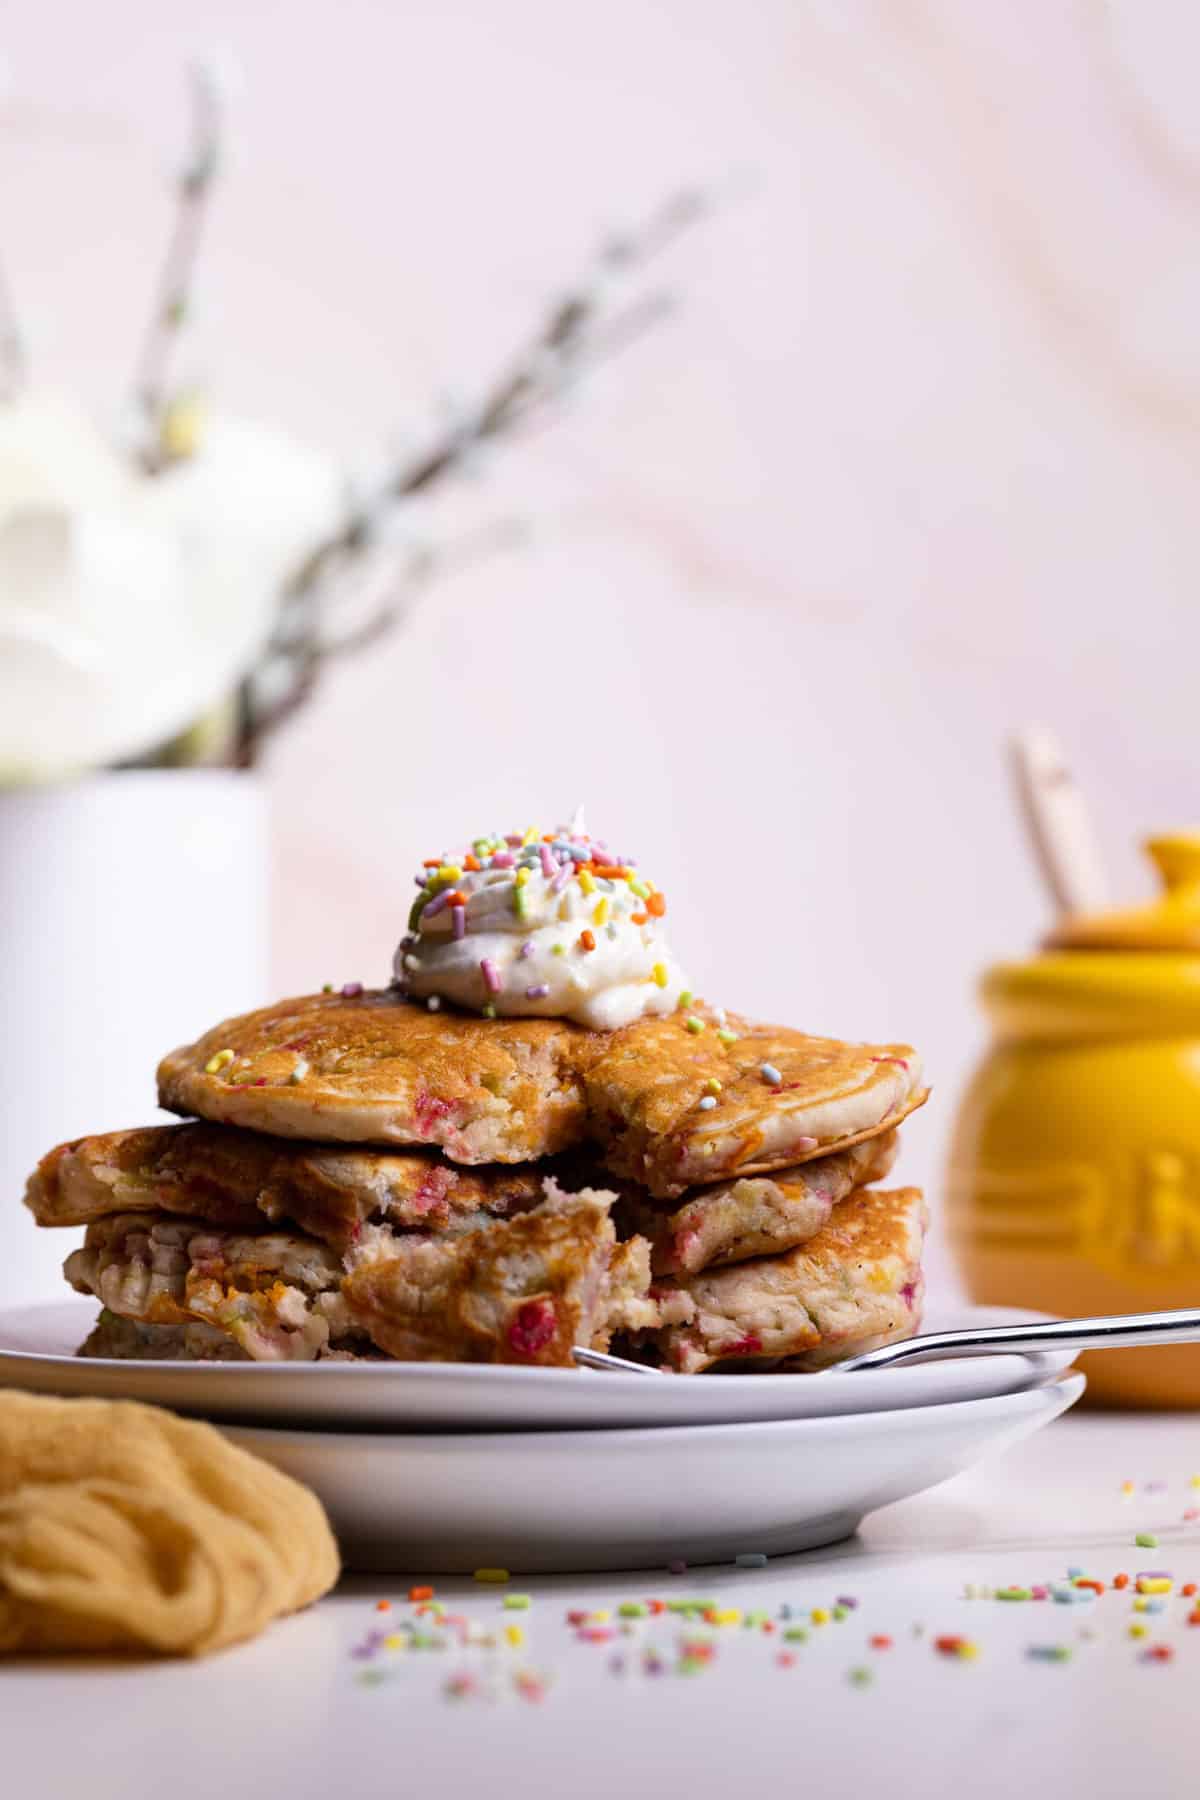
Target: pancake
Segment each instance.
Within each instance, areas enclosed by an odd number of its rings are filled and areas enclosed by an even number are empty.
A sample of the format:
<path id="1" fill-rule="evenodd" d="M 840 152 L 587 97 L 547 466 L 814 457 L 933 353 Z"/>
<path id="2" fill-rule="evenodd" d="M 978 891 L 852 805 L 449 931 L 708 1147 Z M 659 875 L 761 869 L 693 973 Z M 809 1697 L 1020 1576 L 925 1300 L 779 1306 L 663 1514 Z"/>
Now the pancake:
<path id="1" fill-rule="evenodd" d="M 808 1242 L 780 1256 L 752 1260 L 669 1284 L 688 1296 L 695 1310 L 690 1322 L 661 1330 L 656 1340 L 664 1361 L 681 1373 L 695 1373 L 721 1362 L 760 1367 L 785 1361 L 800 1370 L 814 1370 L 845 1357 L 912 1335 L 919 1327 L 923 1287 L 920 1264 L 927 1214 L 919 1189 L 858 1190 L 836 1208 L 828 1224 Z"/>
<path id="2" fill-rule="evenodd" d="M 535 1166 L 453 1165 L 430 1151 L 365 1149 L 297 1143 L 203 1122 L 147 1127 L 72 1140 L 45 1155 L 27 1183 L 25 1203 L 42 1226 L 79 1226 L 116 1213 L 169 1213 L 231 1231 L 258 1232 L 266 1222 L 302 1232 L 343 1251 L 362 1241 L 364 1229 L 371 1224 L 449 1235 L 536 1207 L 543 1199 L 543 1176 Z M 691 1191 L 677 1208 L 623 1182 L 616 1215 L 619 1237 L 643 1236 L 652 1242 L 654 1273 L 694 1273 L 711 1266 L 785 1250 L 819 1231 L 834 1204 L 853 1188 L 884 1177 L 895 1158 L 897 1134 L 891 1133 L 854 1149 L 765 1177 L 747 1178 Z M 596 1183 L 596 1164 L 577 1157 L 555 1165 L 572 1187 Z"/>
<path id="3" fill-rule="evenodd" d="M 585 1078 L 590 1127 L 608 1171 L 638 1181 L 659 1197 L 672 1198 L 694 1185 L 769 1172 L 843 1150 L 891 1129 L 925 1100 L 919 1058 L 908 1045 L 849 1044 L 783 1027 L 754 1023 L 698 1005 L 687 1014 L 642 1019 L 610 1036 L 588 1062 Z"/>
<path id="4" fill-rule="evenodd" d="M 323 994 L 292 999 L 219 1024 L 198 1041 L 169 1053 L 158 1067 L 159 1101 L 167 1110 L 289 1138 L 385 1145 L 438 1145 L 454 1162 L 471 1163 L 532 1161 L 576 1144 L 585 1134 L 586 1118 L 579 1068 L 592 1033 L 562 1020 L 515 1018 L 491 1020 L 446 1010 L 432 1013 L 386 989 L 353 995 Z"/>
<path id="5" fill-rule="evenodd" d="M 42 1159 L 29 1181 L 24 1199 L 40 1226 L 77 1226 L 114 1213 L 157 1212 L 178 1214 L 231 1230 L 260 1231 L 266 1221 L 291 1223 L 305 1233 L 341 1249 L 358 1241 L 367 1222 L 380 1221 L 398 1229 L 445 1230 L 537 1206 L 543 1199 L 542 1177 L 532 1168 L 497 1166 L 475 1169 L 449 1164 L 427 1150 L 385 1151 L 287 1142 L 208 1122 L 143 1128 L 83 1138 L 59 1146 Z"/>
<path id="6" fill-rule="evenodd" d="M 612 1331 L 608 1316 L 612 1262 L 617 1260 L 617 1323 L 629 1320 L 631 1276 L 648 1275 L 648 1257 L 618 1250 L 609 1211 L 615 1195 L 591 1189 L 567 1196 L 548 1181 L 546 1203 L 536 1210 L 455 1239 L 398 1240 L 391 1255 L 373 1257 L 349 1274 L 343 1290 L 350 1316 L 365 1325 L 375 1343 L 400 1360 L 573 1366 L 573 1345 L 606 1348 Z"/>
<path id="7" fill-rule="evenodd" d="M 208 1126 L 187 1125 L 143 1128 L 86 1137 L 62 1143 L 43 1156 L 26 1184 L 24 1203 L 43 1227 L 79 1226 L 115 1213 L 170 1211 L 203 1218 L 214 1225 L 243 1230 L 260 1228 L 264 1220 L 253 1199 L 260 1186 L 250 1171 L 262 1160 L 256 1151 L 260 1141 L 245 1133 L 224 1131 Z"/>
<path id="8" fill-rule="evenodd" d="M 891 1132 L 839 1153 L 763 1176 L 745 1177 L 688 1192 L 679 1206 L 653 1199 L 630 1184 L 622 1187 L 617 1215 L 619 1231 L 643 1234 L 652 1246 L 652 1266 L 654 1274 L 692 1274 L 714 1267 L 783 1252 L 813 1237 L 826 1224 L 835 1205 L 856 1188 L 884 1178 L 894 1163 L 898 1149 L 898 1134 Z"/>
<path id="9" fill-rule="evenodd" d="M 376 1226 L 343 1258 L 312 1237 L 292 1232 L 243 1233 L 215 1230 L 205 1221 L 160 1214 L 125 1213 L 94 1220 L 63 1270 L 72 1287 L 98 1298 L 106 1310 L 82 1353 L 140 1358 L 160 1353 L 172 1359 L 241 1356 L 260 1361 L 306 1361 L 353 1356 L 570 1365 L 575 1342 L 606 1348 L 613 1330 L 654 1330 L 691 1312 L 687 1296 L 672 1296 L 665 1310 L 648 1301 L 649 1247 L 639 1239 L 618 1247 L 608 1214 L 614 1195 L 590 1191 L 568 1196 L 549 1181 L 542 1205 L 511 1220 L 489 1220 L 489 1228 L 438 1238 Z"/>
<path id="10" fill-rule="evenodd" d="M 240 1234 L 213 1230 L 205 1221 L 133 1213 L 112 1215 L 89 1224 L 83 1246 L 69 1254 L 63 1269 L 66 1279 L 77 1291 L 94 1295 L 111 1314 L 149 1326 L 185 1326 L 197 1321 L 224 1334 L 256 1361 L 314 1360 L 352 1330 L 337 1304 L 343 1273 L 340 1258 L 316 1240 L 293 1233 Z"/>
<path id="11" fill-rule="evenodd" d="M 612 1033 L 594 1032 L 561 1020 L 480 1017 L 412 1005 L 391 991 L 304 996 L 226 1022 L 165 1058 L 159 1068 L 159 1102 L 169 1110 L 287 1138 L 372 1144 L 435 1145 L 458 1164 L 530 1162 L 590 1142 L 607 1169 L 670 1199 L 694 1185 L 781 1169 L 850 1147 L 890 1129 L 924 1100 L 918 1059 L 909 1046 L 848 1044 L 697 1008 L 686 1014 L 643 1018 Z"/>
<path id="12" fill-rule="evenodd" d="M 252 1361 L 234 1339 L 218 1328 L 196 1323 L 176 1325 L 151 1325 L 120 1316 L 104 1308 L 91 1332 L 76 1352 L 78 1357 L 141 1361 Z M 320 1353 L 322 1360 L 359 1360 L 357 1353 L 343 1349 L 327 1349 Z"/>

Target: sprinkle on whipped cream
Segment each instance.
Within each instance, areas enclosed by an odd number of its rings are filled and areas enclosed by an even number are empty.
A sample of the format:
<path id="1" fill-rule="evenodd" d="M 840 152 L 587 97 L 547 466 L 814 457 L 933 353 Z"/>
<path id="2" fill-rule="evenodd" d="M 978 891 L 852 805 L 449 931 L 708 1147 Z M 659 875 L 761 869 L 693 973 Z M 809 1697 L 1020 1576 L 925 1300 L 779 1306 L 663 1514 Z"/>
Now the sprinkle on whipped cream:
<path id="1" fill-rule="evenodd" d="M 567 1018 L 595 1030 L 612 1030 L 648 1014 L 668 1014 L 692 997 L 663 937 L 666 898 L 630 858 L 618 856 L 603 842 L 573 827 L 553 831 L 478 837 L 467 850 L 426 859 L 416 879 L 418 893 L 394 961 L 394 984 L 407 996 L 430 1003 L 442 1000 L 490 1016 L 534 1016 Z"/>

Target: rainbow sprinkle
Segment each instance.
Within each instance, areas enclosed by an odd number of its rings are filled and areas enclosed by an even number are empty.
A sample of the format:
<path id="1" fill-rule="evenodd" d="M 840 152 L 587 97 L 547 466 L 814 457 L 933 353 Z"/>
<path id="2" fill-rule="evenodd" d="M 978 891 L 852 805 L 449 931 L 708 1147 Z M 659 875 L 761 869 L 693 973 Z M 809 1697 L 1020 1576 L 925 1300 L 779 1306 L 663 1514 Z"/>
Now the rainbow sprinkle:
<path id="1" fill-rule="evenodd" d="M 365 1688 L 422 1682 L 451 1701 L 541 1700 L 550 1693 L 551 1673 L 528 1666 L 523 1651 L 538 1607 L 538 1635 L 556 1634 L 567 1658 L 592 1658 L 596 1672 L 622 1681 L 718 1678 L 721 1667 L 744 1668 L 746 1656 L 768 1680 L 778 1671 L 800 1669 L 815 1689 L 836 1681 L 864 1689 L 895 1676 L 932 1687 L 957 1678 L 938 1664 L 975 1661 L 993 1670 L 1024 1663 L 1032 1683 L 1037 1667 L 1088 1658 L 1088 1645 L 1104 1641 L 1127 1660 L 1187 1679 L 1188 1657 L 1200 1654 L 1195 1628 L 1200 1627 L 1200 1582 L 1184 1567 L 1093 1572 L 1079 1563 L 1053 1576 L 1046 1569 L 1029 1571 L 1040 1579 L 962 1583 L 955 1602 L 994 1622 L 990 1641 L 965 1630 L 960 1609 L 929 1626 L 874 1614 L 879 1592 L 824 1594 L 795 1590 L 803 1575 L 783 1564 L 773 1564 L 792 1590 L 788 1599 L 772 1597 L 767 1553 L 745 1550 L 732 1558 L 732 1568 L 747 1572 L 739 1594 L 714 1583 L 711 1591 L 678 1599 L 627 1589 L 597 1607 L 579 1606 L 546 1620 L 545 1598 L 509 1589 L 481 1598 L 471 1618 L 463 1601 L 438 1599 L 431 1584 L 409 1588 L 407 1610 L 400 1598 L 375 1600 L 360 1641 L 349 1646 L 350 1679 Z M 1039 1627 L 1026 1633 L 1010 1608 L 1049 1600 L 1084 1607 L 1087 1623 L 1043 1607 Z M 476 1582 L 508 1584 L 508 1570 L 484 1568 L 475 1571 Z M 436 1652 L 457 1653 L 448 1678 L 438 1671 Z M 999 1601 L 1005 1620 L 979 1606 Z M 672 1575 L 686 1572 L 683 1559 L 668 1564 Z M 896 1595 L 884 1588 L 882 1598 L 894 1609 Z"/>
<path id="2" fill-rule="evenodd" d="M 414 878 L 418 891 L 409 915 L 402 968 L 409 975 L 420 967 L 420 958 L 413 955 L 423 931 L 448 910 L 453 939 L 460 940 L 472 933 L 473 878 L 493 872 L 512 872 L 511 905 L 516 918 L 535 920 L 548 895 L 560 900 L 558 916 L 565 921 L 575 916 L 568 892 L 573 886 L 589 903 L 587 915 L 592 925 L 613 935 L 619 920 L 643 929 L 666 915 L 666 898 L 653 882 L 641 874 L 633 860 L 615 853 L 604 840 L 565 827 L 542 833 L 531 827 L 522 833 L 484 834 L 474 839 L 468 849 L 426 859 Z M 502 990 L 495 983 L 498 972 L 490 972 L 480 960 L 485 996 L 492 997 Z M 669 985 L 669 967 L 660 961 L 647 978 L 660 988 Z M 594 948 L 582 932 L 577 939 L 578 949 Z M 534 952 L 529 942 L 517 954 L 523 959 Z"/>
<path id="3" fill-rule="evenodd" d="M 600 1607 L 570 1609 L 563 1617 L 565 1648 L 570 1657 L 600 1650 L 598 1669 L 619 1680 L 720 1677 L 721 1664 L 736 1667 L 749 1655 L 762 1671 L 804 1669 L 807 1681 L 838 1681 L 864 1689 L 892 1675 L 892 1665 L 907 1665 L 907 1679 L 915 1679 L 918 1658 L 928 1684 L 937 1679 L 936 1663 L 985 1661 L 992 1670 L 1015 1658 L 1032 1668 L 1086 1657 L 1084 1645 L 1110 1633 L 1123 1642 L 1126 1659 L 1152 1667 L 1187 1666 L 1187 1627 L 1200 1626 L 1199 1583 L 1167 1570 L 1118 1571 L 1101 1579 L 1074 1563 L 1058 1580 L 963 1585 L 961 1601 L 1027 1604 L 1051 1595 L 1087 1601 L 1099 1628 L 1073 1631 L 1069 1642 L 1003 1631 L 988 1645 L 956 1628 L 929 1632 L 922 1623 L 900 1632 L 892 1620 L 880 1620 L 889 1630 L 871 1629 L 871 1596 L 845 1592 L 817 1607 L 799 1598 L 750 1607 L 718 1593 L 674 1600 L 636 1592 Z M 534 1595 L 509 1591 L 483 1601 L 474 1619 L 436 1597 L 431 1585 L 408 1589 L 407 1614 L 398 1600 L 377 1600 L 361 1641 L 349 1647 L 354 1682 L 366 1689 L 420 1681 L 423 1666 L 446 1701 L 541 1701 L 551 1693 L 551 1671 L 530 1668 L 523 1655 L 531 1621 L 515 1618 L 533 1611 Z M 762 1570 L 766 1552 L 742 1552 L 731 1560 L 742 1570 Z M 459 1652 L 461 1659 L 443 1679 L 429 1652 Z M 508 1582 L 507 1570 L 475 1570 L 476 1582 Z M 840 1647 L 842 1654 L 831 1668 L 819 1659 Z M 668 1565 L 674 1573 L 685 1573 L 680 1559 Z M 812 1630 L 841 1622 L 839 1632 Z M 755 1600 L 767 1598 L 759 1581 Z M 1124 1592 L 1126 1607 L 1111 1604 Z"/>
<path id="4" fill-rule="evenodd" d="M 502 989 L 502 979 L 499 971 L 494 961 L 489 958 L 482 958 L 480 964 L 480 968 L 487 992 L 492 995 L 498 994 Z"/>

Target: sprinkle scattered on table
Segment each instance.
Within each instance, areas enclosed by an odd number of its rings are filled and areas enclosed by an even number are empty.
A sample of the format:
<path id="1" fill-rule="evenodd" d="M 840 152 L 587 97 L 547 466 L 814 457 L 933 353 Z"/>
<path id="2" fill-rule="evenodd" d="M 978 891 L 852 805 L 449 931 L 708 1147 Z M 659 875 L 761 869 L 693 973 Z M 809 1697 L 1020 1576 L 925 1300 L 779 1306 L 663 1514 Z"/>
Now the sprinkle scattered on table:
<path id="1" fill-rule="evenodd" d="M 1189 1679 L 1188 1657 L 1200 1655 L 1200 1582 L 1177 1566 L 1111 1570 L 1078 1564 L 1013 1571 L 1020 1578 L 997 1580 L 998 1570 L 924 1597 L 929 1625 L 882 1612 L 871 1593 L 819 1593 L 811 1576 L 757 1551 L 743 1551 L 723 1570 L 702 1570 L 700 1585 L 713 1576 L 708 1592 L 662 1593 L 630 1576 L 604 1605 L 560 1610 L 531 1592 L 513 1590 L 508 1569 L 480 1567 L 464 1600 L 442 1600 L 431 1583 L 410 1586 L 405 1598 L 385 1595 L 368 1602 L 370 1622 L 348 1652 L 355 1682 L 368 1691 L 412 1682 L 425 1665 L 446 1702 L 539 1703 L 548 1697 L 558 1675 L 589 1670 L 626 1682 L 680 1678 L 719 1681 L 733 1659 L 751 1658 L 767 1677 L 802 1669 L 809 1688 L 833 1681 L 866 1691 L 891 1679 L 897 1657 L 925 1672 L 924 1681 L 958 1679 L 937 1665 L 1018 1659 L 1029 1666 L 1029 1681 L 1041 1680 L 1037 1668 L 1088 1657 L 1091 1644 L 1120 1639 L 1129 1661 L 1165 1670 L 1180 1662 L 1179 1678 Z M 534 1663 L 529 1652 L 547 1653 L 548 1642 L 537 1643 L 540 1611 L 543 1638 L 558 1642 L 563 1657 L 579 1659 L 556 1671 Z M 1159 1491 L 1167 1484 L 1125 1481 L 1120 1495 Z M 1139 1530 L 1132 1540 L 1139 1549 L 1158 1549 L 1157 1533 Z M 1197 1547 L 1196 1535 L 1167 1527 L 1178 1548 Z M 981 1631 L 953 1629 L 964 1604 Z M 688 1563 L 676 1557 L 662 1573 L 676 1578 L 688 1573 Z M 1018 1617 L 1047 1628 L 1045 1636 L 1025 1633 Z M 732 1589 L 727 1577 L 735 1570 L 743 1579 Z M 436 1672 L 443 1655 L 451 1672 Z"/>

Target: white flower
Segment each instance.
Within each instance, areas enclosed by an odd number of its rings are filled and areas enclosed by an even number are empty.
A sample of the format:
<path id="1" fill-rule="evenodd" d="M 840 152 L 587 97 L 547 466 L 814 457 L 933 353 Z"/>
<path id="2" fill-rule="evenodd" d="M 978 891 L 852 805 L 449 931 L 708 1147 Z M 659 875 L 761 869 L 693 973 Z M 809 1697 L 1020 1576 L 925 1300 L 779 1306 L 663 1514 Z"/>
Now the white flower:
<path id="1" fill-rule="evenodd" d="M 137 755 L 184 730 L 231 692 L 270 632 L 281 582 L 295 561 L 339 516 L 340 484 L 336 467 L 325 458 L 249 424 L 220 419 L 206 425 L 197 456 L 155 478 L 134 472 L 77 408 L 35 393 L 0 412 L 0 779 L 49 778 Z"/>

